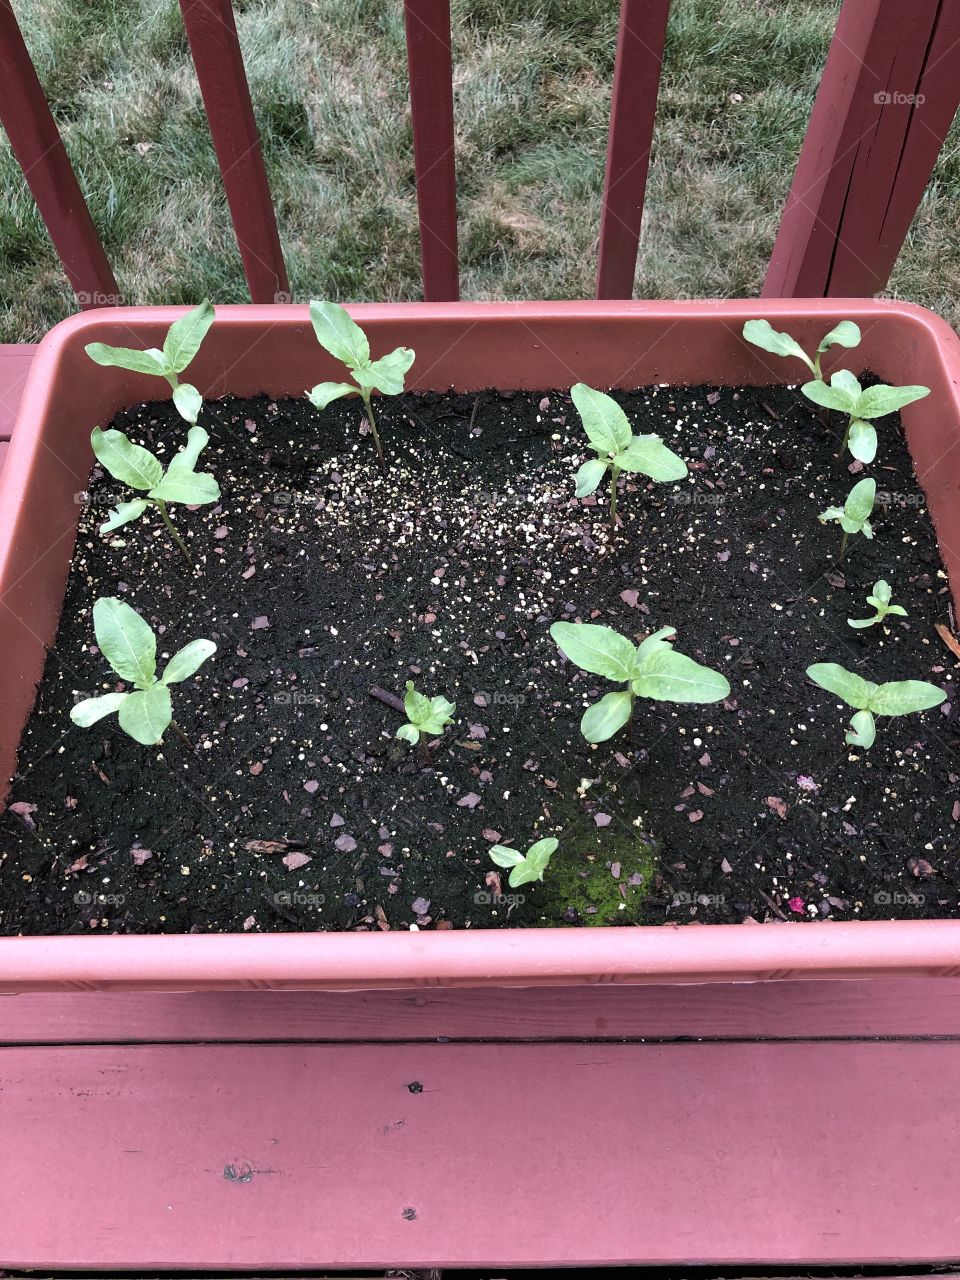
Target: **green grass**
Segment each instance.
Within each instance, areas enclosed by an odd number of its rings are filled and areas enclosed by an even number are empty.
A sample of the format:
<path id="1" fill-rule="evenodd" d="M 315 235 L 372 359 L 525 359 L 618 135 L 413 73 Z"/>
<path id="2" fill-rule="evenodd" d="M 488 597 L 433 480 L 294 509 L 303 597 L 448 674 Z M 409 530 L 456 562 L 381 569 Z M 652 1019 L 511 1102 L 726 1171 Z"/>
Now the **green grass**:
<path id="1" fill-rule="evenodd" d="M 406 299 L 419 297 L 419 251 L 400 0 L 239 0 L 235 7 L 293 292 L 297 298 Z M 453 0 L 460 223 L 464 298 L 583 297 L 592 293 L 617 15 L 616 0 Z M 17 0 L 17 14 L 127 302 L 245 301 L 244 280 L 176 0 Z M 758 292 L 839 5 L 833 0 L 674 0 L 635 290 L 637 297 L 723 296 Z M 76 306 L 23 179 L 4 139 L 0 147 L 0 341 L 33 339 Z M 891 294 L 917 300 L 960 322 L 960 251 L 952 221 L 960 189 L 960 130 L 951 134 L 892 281 Z"/>

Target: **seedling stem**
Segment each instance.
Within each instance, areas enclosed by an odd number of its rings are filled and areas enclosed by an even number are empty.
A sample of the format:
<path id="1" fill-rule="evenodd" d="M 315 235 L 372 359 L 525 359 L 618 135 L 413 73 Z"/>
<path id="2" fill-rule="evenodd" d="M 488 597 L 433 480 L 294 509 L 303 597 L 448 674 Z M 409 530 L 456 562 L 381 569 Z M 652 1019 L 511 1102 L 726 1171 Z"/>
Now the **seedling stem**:
<path id="1" fill-rule="evenodd" d="M 159 513 L 171 536 L 184 558 L 191 567 L 194 567 L 194 562 L 186 546 L 169 517 L 167 511 L 166 505 L 164 501 L 155 499 L 154 501 Z"/>
<path id="2" fill-rule="evenodd" d="M 372 433 L 378 459 L 381 470 L 386 472 L 387 468 L 375 419 L 372 409 L 371 398 L 369 390 L 365 390 L 361 392 L 366 414 Z"/>

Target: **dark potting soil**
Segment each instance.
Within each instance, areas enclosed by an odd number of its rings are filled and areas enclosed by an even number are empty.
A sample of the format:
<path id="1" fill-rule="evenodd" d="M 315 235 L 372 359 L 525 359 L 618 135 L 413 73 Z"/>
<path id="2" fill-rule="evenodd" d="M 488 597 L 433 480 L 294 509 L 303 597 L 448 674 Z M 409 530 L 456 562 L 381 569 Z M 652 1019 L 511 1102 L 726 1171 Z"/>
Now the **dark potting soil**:
<path id="1" fill-rule="evenodd" d="M 816 516 L 847 493 L 859 466 L 838 458 L 839 432 L 822 424 L 794 390 L 650 389 L 618 396 L 639 432 L 657 431 L 691 466 L 680 484 L 622 483 L 617 541 L 606 532 L 607 485 L 596 500 L 573 498 L 572 472 L 586 455 L 579 419 L 565 393 L 410 394 L 378 407 L 391 470 L 380 474 L 355 401 L 339 401 L 319 415 L 303 400 L 210 402 L 201 415 L 212 439 L 199 464 L 220 479 L 222 504 L 173 514 L 198 563 L 191 572 L 152 516 L 105 539 L 95 532 L 118 486 L 94 470 L 58 634 L 23 741 L 10 806 L 0 819 L 0 932 L 374 929 L 958 916 L 958 665 L 933 626 L 948 619 L 948 587 L 928 515 L 898 426 L 882 422 L 874 542 L 854 537 L 846 564 L 835 566 L 839 533 Z M 603 621 L 636 639 L 667 623 L 678 629 L 677 648 L 726 673 L 732 687 L 728 702 L 704 707 L 639 702 L 632 728 L 593 748 L 578 733 L 583 708 L 612 686 L 562 660 L 547 630 L 555 619 Z M 114 716 L 85 731 L 68 722 L 73 702 L 119 686 L 94 644 L 91 603 L 103 594 L 127 600 L 158 630 L 162 655 L 201 635 L 217 642 L 218 652 L 173 698 L 192 751 L 171 732 L 161 747 L 143 748 L 122 734 Z M 877 681 L 915 677 L 942 685 L 950 701 L 922 715 L 883 721 L 869 753 L 843 745 L 848 712 L 803 675 L 813 661 L 837 661 Z M 370 691 L 402 695 L 405 679 L 456 702 L 455 722 L 434 746 L 429 770 L 394 733 L 404 718 Z M 513 892 L 488 855 L 495 841 L 523 848 L 546 834 L 561 841 L 543 881 Z M 168 403 L 121 412 L 114 424 L 168 460 L 186 432 Z M 910 616 L 858 633 L 845 620 L 870 614 L 864 598 L 882 576 Z"/>

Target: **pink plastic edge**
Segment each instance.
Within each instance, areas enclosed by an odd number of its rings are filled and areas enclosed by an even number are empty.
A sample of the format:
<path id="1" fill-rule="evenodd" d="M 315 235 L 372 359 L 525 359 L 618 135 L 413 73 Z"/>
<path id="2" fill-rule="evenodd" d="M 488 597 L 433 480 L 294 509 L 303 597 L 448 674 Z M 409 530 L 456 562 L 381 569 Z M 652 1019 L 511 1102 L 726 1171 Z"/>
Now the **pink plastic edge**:
<path id="1" fill-rule="evenodd" d="M 735 981 L 905 975 L 960 977 L 960 920 L 747 925 L 673 925 L 596 929 L 465 930 L 428 933 L 148 935 L 93 937 L 21 937 L 0 939 L 0 992 L 47 990 L 349 989 Z M 956 431 L 960 432 L 960 342 L 944 320 L 915 305 L 873 300 L 816 299 L 763 301 L 396 304 L 365 304 L 350 308 L 359 321 L 442 325 L 445 320 L 515 320 L 528 329 L 543 321 L 587 319 L 604 323 L 637 316 L 669 326 L 676 321 L 713 318 L 729 329 L 756 315 L 800 323 L 806 329 L 843 318 L 898 320 L 919 344 L 936 349 Z M 50 410 L 63 349 L 79 337 L 92 341 L 107 324 L 166 326 L 183 311 L 182 307 L 88 312 L 56 325 L 41 344 L 27 383 L 11 449 L 22 468 L 39 446 L 29 426 Z M 218 319 L 249 331 L 283 322 L 305 328 L 306 308 L 290 307 L 282 320 L 273 306 L 217 307 Z M 0 486 L 0 565 L 12 526 L 10 502 L 20 498 L 9 480 L 15 469 L 8 466 Z M 756 382 L 784 381 L 776 364 Z M 723 381 L 712 368 L 703 365 L 703 381 Z"/>

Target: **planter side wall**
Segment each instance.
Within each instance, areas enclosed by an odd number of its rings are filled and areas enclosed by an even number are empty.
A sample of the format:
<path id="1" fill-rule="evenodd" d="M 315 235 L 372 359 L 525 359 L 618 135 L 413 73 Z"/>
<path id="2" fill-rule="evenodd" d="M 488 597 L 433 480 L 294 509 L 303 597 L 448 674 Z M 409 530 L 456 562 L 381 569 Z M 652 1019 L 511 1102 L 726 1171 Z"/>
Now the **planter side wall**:
<path id="1" fill-rule="evenodd" d="M 903 411 L 908 441 L 936 528 L 956 601 L 960 584 L 960 342 L 944 322 L 920 308 L 895 303 L 828 299 L 751 302 L 613 303 L 367 304 L 350 309 L 369 334 L 375 356 L 402 343 L 418 351 L 410 382 L 415 389 L 566 388 L 578 379 L 599 387 L 669 384 L 764 385 L 802 379 L 803 367 L 749 347 L 739 333 L 745 320 L 762 314 L 810 348 L 841 318 L 855 319 L 863 331 L 863 344 L 835 361 L 896 383 L 924 383 L 932 394 Z M 351 935 L 314 936 L 307 952 L 295 935 L 277 935 L 268 948 L 263 938 L 230 935 L 231 972 L 214 977 L 209 968 L 214 949 L 202 938 L 122 938 L 97 940 L 96 957 L 125 957 L 121 985 L 151 984 L 160 953 L 189 958 L 159 981 L 165 986 L 242 985 L 250 976 L 240 956 L 267 958 L 268 970 L 254 985 L 375 986 L 438 982 L 699 980 L 813 975 L 829 972 L 951 972 L 960 959 L 960 924 L 855 924 L 862 945 L 830 946 L 846 925 L 764 927 L 764 954 L 744 963 L 743 928 L 736 926 L 680 927 L 682 964 L 667 952 L 668 927 L 629 930 L 537 930 L 521 965 L 500 931 L 478 931 L 464 956 L 439 933 L 427 946 L 430 976 L 418 975 L 413 935 L 386 943 L 382 935 L 361 938 L 363 960 L 335 978 L 338 950 L 358 956 Z M 160 380 L 94 365 L 82 350 L 89 341 L 156 347 L 181 307 L 90 311 L 59 324 L 41 344 L 26 386 L 0 487 L 0 795 L 14 770 L 18 743 L 56 630 L 92 456 L 89 429 L 107 424 L 119 408 L 163 395 Z M 218 307 L 217 320 L 189 374 L 205 395 L 296 395 L 323 378 L 339 378 L 343 370 L 315 343 L 306 306 Z M 112 985 L 87 972 L 95 940 L 0 940 L 0 990 L 27 985 Z M 803 933 L 801 964 L 793 944 L 788 957 L 773 939 Z M 706 955 L 690 935 L 715 937 L 720 950 Z M 643 963 L 626 936 L 655 935 L 643 944 Z M 506 960 L 492 969 L 483 954 L 493 945 Z"/>

